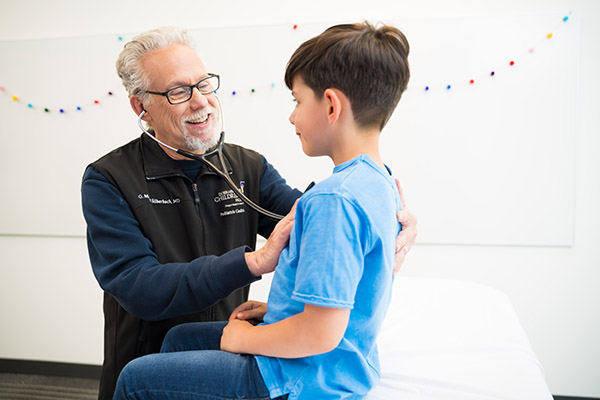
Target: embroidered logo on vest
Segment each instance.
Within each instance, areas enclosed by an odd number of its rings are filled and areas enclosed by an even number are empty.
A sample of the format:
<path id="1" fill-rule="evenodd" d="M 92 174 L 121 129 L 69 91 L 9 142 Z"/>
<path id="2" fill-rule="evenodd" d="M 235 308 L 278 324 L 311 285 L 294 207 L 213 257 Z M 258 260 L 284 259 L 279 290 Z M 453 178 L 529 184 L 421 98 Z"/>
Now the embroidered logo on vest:
<path id="1" fill-rule="evenodd" d="M 169 205 L 178 204 L 181 202 L 180 198 L 166 199 L 159 199 L 151 198 L 149 194 L 140 194 L 142 193 L 138 194 L 138 199 L 142 200 L 146 200 L 150 202 L 152 204 L 160 204 Z"/>
<path id="2" fill-rule="evenodd" d="M 217 193 L 213 200 L 217 204 L 221 203 L 222 211 L 218 214 L 222 217 L 244 213 L 246 212 L 243 201 L 239 197 L 232 189 L 223 191 Z M 243 182 L 239 182 L 241 187 L 243 191 Z"/>

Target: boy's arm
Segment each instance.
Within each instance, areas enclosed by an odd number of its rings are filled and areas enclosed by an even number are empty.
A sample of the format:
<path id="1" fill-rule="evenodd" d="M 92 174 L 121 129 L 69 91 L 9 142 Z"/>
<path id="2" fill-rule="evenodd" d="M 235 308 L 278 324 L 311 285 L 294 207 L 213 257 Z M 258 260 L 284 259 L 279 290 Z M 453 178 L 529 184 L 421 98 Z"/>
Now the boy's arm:
<path id="1" fill-rule="evenodd" d="M 350 309 L 330 308 L 306 304 L 303 312 L 273 324 L 267 325 L 253 326 L 249 322 L 237 319 L 232 315 L 221 339 L 221 349 L 228 352 L 252 354 L 284 358 L 297 358 L 321 354 L 332 350 L 339 344 L 342 339 L 348 324 L 350 313 Z"/>

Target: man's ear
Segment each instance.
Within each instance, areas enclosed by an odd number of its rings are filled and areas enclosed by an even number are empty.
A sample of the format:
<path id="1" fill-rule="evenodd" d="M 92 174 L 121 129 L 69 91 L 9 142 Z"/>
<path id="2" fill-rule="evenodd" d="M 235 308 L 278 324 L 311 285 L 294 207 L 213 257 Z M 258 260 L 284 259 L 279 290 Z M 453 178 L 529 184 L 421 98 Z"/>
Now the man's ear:
<path id="1" fill-rule="evenodd" d="M 345 105 L 346 96 L 342 92 L 337 89 L 329 88 L 324 91 L 323 100 L 327 109 L 327 119 L 329 124 L 332 125 L 339 120 Z"/>
<path id="2" fill-rule="evenodd" d="M 151 121 L 151 117 L 145 109 L 142 101 L 140 97 L 136 95 L 133 95 L 129 97 L 131 107 L 138 117 L 143 111 L 146 111 L 141 119 L 148 122 Z"/>

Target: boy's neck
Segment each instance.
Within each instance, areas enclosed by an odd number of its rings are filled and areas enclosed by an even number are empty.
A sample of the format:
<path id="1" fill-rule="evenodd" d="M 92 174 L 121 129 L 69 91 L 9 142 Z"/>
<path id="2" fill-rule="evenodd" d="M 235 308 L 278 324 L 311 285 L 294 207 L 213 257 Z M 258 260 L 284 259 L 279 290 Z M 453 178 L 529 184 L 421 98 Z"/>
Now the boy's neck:
<path id="1" fill-rule="evenodd" d="M 363 154 L 367 155 L 377 164 L 382 168 L 385 168 L 384 164 L 381 157 L 379 149 L 379 130 L 350 129 L 339 135 L 331 154 L 330 157 L 336 166 Z"/>

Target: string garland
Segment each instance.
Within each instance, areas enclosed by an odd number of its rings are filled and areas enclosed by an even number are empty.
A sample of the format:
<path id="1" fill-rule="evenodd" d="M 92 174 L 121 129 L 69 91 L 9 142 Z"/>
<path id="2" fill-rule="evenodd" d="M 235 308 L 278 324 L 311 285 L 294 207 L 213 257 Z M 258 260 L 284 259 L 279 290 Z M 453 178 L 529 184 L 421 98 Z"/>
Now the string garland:
<path id="1" fill-rule="evenodd" d="M 537 43 L 535 47 L 530 47 L 528 51 L 530 54 L 534 53 L 536 47 L 540 45 L 544 41 L 553 38 L 554 33 L 550 32 L 545 35 L 545 39 L 543 39 Z M 513 67 L 516 65 L 516 61 L 512 58 L 508 63 L 508 67 Z M 569 14 L 563 17 L 561 25 L 569 21 L 570 11 Z M 433 86 L 429 84 L 424 87 L 424 92 L 430 92 Z M 475 85 L 476 81 L 474 78 L 468 78 L 468 85 Z M 496 71 L 492 70 L 489 74 L 490 77 L 496 77 Z M 452 84 L 447 84 L 445 87 L 446 91 L 450 90 L 452 88 Z M 558 24 L 553 30 L 554 31 L 560 27 Z"/>
<path id="2" fill-rule="evenodd" d="M 34 110 L 39 110 L 45 113 L 49 113 L 56 112 L 60 114 L 65 114 L 70 111 L 74 111 L 79 112 L 84 111 L 84 106 L 97 106 L 101 104 L 100 99 L 108 97 L 112 97 L 115 93 L 111 90 L 107 91 L 103 97 L 96 97 L 84 103 L 73 106 L 52 108 L 47 106 L 38 106 L 33 102 L 27 102 L 23 101 L 19 96 L 13 93 L 6 89 L 4 85 L 0 84 L 0 92 L 4 93 L 9 97 L 15 102 L 20 102 L 26 104 L 27 108 Z M 117 38 L 118 41 L 123 41 L 123 36 L 119 35 Z"/>
<path id="3" fill-rule="evenodd" d="M 35 102 L 22 100 L 19 95 L 10 91 L 2 84 L 0 84 L 0 92 L 9 97 L 14 102 L 22 103 L 28 108 L 34 110 L 38 110 L 49 114 L 54 112 L 60 114 L 66 114 L 69 112 L 82 112 L 89 106 L 97 106 L 101 104 L 100 97 L 94 98 L 82 104 L 72 106 L 52 108 L 45 106 L 38 106 Z M 535 50 L 544 40 L 548 40 L 554 38 L 554 32 L 559 26 L 558 24 L 552 31 L 545 34 L 544 38 L 534 46 L 528 49 L 529 54 L 533 54 Z M 263 92 L 256 87 L 252 87 L 246 93 L 253 95 Z M 230 90 L 230 96 L 237 96 L 245 92 L 238 89 Z M 424 86 L 424 91 L 428 93 L 434 91 L 434 87 L 431 83 Z M 455 85 L 454 83 L 448 83 L 443 86 L 445 91 L 451 91 Z M 508 67 L 516 67 L 517 64 L 516 59 L 510 59 L 507 63 Z M 466 79 L 469 85 L 474 85 L 477 83 L 474 77 Z M 563 17 L 561 24 L 568 22 L 570 13 Z M 293 31 L 298 31 L 299 25 L 294 23 L 291 27 Z M 489 71 L 489 77 L 496 77 L 496 70 Z M 110 98 L 115 94 L 110 90 L 104 95 Z M 273 90 L 277 85 L 273 82 L 268 85 Z M 116 37 L 118 41 L 123 41 L 124 37 L 120 35 Z"/>
<path id="4" fill-rule="evenodd" d="M 263 93 L 261 92 L 263 91 L 256 87 L 252 87 L 246 91 L 250 94 L 254 94 L 259 92 Z M 240 92 L 239 90 L 231 90 L 230 94 L 233 96 L 236 96 L 244 92 Z M 272 82 L 266 87 L 272 89 L 273 89 L 277 86 L 276 83 Z M 217 93 L 221 94 L 219 91 Z"/>
<path id="5" fill-rule="evenodd" d="M 10 93 L 4 86 L 0 85 L 0 92 L 4 93 L 10 97 L 12 101 L 16 102 L 20 102 L 26 105 L 27 108 L 36 110 L 40 110 L 46 113 L 57 112 L 60 114 L 64 114 L 70 111 L 76 111 L 80 112 L 84 110 L 83 105 L 79 105 L 71 107 L 60 107 L 56 108 L 44 107 L 39 107 L 30 102 L 25 102 L 21 100 L 19 96 Z M 97 98 L 91 101 L 86 104 L 92 106 L 101 104 L 101 101 Z M 109 91 L 105 96 L 113 96 L 113 92 Z"/>

